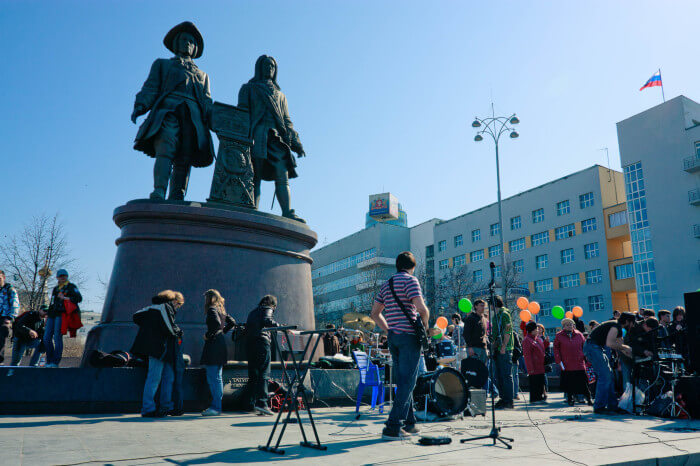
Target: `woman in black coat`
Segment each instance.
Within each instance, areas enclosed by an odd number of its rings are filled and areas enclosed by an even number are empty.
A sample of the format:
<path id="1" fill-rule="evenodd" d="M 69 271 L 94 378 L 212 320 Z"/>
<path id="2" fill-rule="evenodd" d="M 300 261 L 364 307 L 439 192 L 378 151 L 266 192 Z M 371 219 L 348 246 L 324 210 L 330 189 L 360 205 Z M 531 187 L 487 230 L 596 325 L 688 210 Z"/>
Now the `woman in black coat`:
<path id="1" fill-rule="evenodd" d="M 217 290 L 211 289 L 205 293 L 205 303 L 207 331 L 204 336 L 205 342 L 201 358 L 199 363 L 205 367 L 207 380 L 212 397 L 212 405 L 201 413 L 205 416 L 220 415 L 222 408 L 222 397 L 223 393 L 222 370 L 223 366 L 227 361 L 227 348 L 224 334 L 228 332 L 236 323 L 232 317 L 226 314 L 224 304 L 225 300 Z"/>

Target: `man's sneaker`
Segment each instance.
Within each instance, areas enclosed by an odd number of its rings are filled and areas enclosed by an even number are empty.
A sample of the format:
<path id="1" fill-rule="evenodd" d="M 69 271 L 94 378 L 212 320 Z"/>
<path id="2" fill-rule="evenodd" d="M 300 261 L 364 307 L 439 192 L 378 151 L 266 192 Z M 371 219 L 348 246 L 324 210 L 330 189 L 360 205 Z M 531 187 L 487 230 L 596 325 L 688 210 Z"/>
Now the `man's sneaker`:
<path id="1" fill-rule="evenodd" d="M 400 430 L 396 431 L 398 430 L 389 429 L 385 427 L 382 431 L 382 440 L 389 441 L 393 441 L 400 440 L 406 436 L 407 434 L 402 435 Z"/>
<path id="2" fill-rule="evenodd" d="M 409 435 L 417 435 L 420 433 L 420 429 L 419 429 L 413 424 L 411 425 L 407 425 L 405 426 L 401 429 L 401 433 L 403 433 Z"/>
<path id="3" fill-rule="evenodd" d="M 184 410 L 180 409 L 174 409 L 172 410 L 171 410 L 166 413 L 168 416 L 172 416 L 175 417 L 184 415 Z"/>
<path id="4" fill-rule="evenodd" d="M 221 414 L 221 412 L 213 409 L 212 408 L 208 408 L 202 412 L 202 416 L 217 416 Z"/>
<path id="5" fill-rule="evenodd" d="M 150 411 L 152 412 L 141 413 L 141 417 L 146 418 L 153 418 L 157 417 L 157 412 L 155 411 Z"/>
<path id="6" fill-rule="evenodd" d="M 260 405 L 256 405 L 254 408 L 257 412 L 263 415 L 266 415 L 271 416 L 275 414 L 273 412 L 269 410 L 267 406 Z"/>

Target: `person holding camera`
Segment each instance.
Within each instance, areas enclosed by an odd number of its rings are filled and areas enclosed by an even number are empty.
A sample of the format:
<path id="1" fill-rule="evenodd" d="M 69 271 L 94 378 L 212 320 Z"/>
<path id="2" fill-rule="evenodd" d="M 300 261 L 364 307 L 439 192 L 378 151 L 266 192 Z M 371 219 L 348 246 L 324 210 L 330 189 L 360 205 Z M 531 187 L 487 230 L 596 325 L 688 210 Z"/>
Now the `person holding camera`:
<path id="1" fill-rule="evenodd" d="M 68 311 L 79 313 L 79 309 L 78 304 L 82 301 L 82 297 L 76 285 L 70 282 L 68 272 L 64 269 L 59 269 L 56 274 L 58 283 L 53 290 L 48 312 L 43 340 L 46 351 L 46 367 L 58 367 L 62 358 L 63 346 L 63 342 L 62 325 Z"/>

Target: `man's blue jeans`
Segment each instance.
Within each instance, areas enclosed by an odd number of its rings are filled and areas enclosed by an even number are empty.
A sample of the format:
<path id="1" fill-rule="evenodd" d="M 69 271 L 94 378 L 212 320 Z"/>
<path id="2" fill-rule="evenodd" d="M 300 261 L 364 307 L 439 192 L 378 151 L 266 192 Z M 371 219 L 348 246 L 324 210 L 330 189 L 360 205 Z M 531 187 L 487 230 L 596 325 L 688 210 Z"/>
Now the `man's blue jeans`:
<path id="1" fill-rule="evenodd" d="M 223 383 L 222 378 L 222 366 L 210 365 L 205 365 L 206 376 L 212 399 L 210 408 L 221 413 L 222 409 Z"/>
<path id="2" fill-rule="evenodd" d="M 420 354 L 420 348 L 415 334 L 397 333 L 389 331 L 388 344 L 392 358 L 394 381 L 397 387 L 395 399 L 386 424 L 387 429 L 397 431 L 405 425 L 414 425 L 416 421 L 413 410 L 413 398 L 412 394 L 416 384 Z"/>
<path id="3" fill-rule="evenodd" d="M 26 340 L 15 337 L 13 340 L 13 347 L 12 351 L 11 366 L 18 366 L 24 354 L 29 349 L 33 349 L 33 352 L 28 366 L 37 366 L 41 354 L 38 349 L 41 342 L 40 338 L 36 338 L 31 340 Z"/>
<path id="4" fill-rule="evenodd" d="M 501 399 L 506 403 L 511 404 L 513 401 L 513 387 L 514 389 L 512 373 L 512 351 L 506 351 L 504 355 L 499 352 L 496 353 L 495 360 L 495 371 L 496 383 Z"/>
<path id="5" fill-rule="evenodd" d="M 156 405 L 154 398 L 160 384 L 160 410 L 166 412 L 173 409 L 172 393 L 174 373 L 172 365 L 167 364 L 160 360 L 153 357 L 149 357 L 149 362 L 148 371 L 144 387 L 142 406 L 142 414 L 156 411 Z"/>
<path id="6" fill-rule="evenodd" d="M 608 355 L 605 349 L 587 340 L 583 347 L 583 354 L 592 365 L 597 377 L 594 409 L 616 409 L 618 403 L 616 395 L 614 391 L 614 382 L 613 373 Z"/>
<path id="7" fill-rule="evenodd" d="M 61 361 L 63 348 L 63 337 L 61 333 L 62 316 L 56 317 L 48 317 L 46 320 L 44 336 L 43 340 L 46 351 L 46 363 L 58 365 Z"/>

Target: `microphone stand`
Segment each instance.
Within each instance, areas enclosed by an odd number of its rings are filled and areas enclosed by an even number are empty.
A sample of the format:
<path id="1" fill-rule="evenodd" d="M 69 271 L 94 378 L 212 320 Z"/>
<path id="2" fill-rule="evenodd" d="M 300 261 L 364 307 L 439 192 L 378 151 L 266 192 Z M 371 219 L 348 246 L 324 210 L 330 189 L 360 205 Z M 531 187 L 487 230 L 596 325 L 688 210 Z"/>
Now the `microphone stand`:
<path id="1" fill-rule="evenodd" d="M 496 426 L 495 405 L 495 391 L 493 386 L 494 380 L 495 353 L 491 350 L 491 363 L 489 366 L 489 374 L 491 387 L 491 403 L 492 425 L 491 432 L 487 435 L 461 439 L 460 442 L 463 443 L 470 441 L 485 439 L 493 439 L 493 447 L 498 440 L 509 449 L 513 449 L 509 442 L 513 442 L 514 439 L 501 436 L 500 433 L 501 428 Z M 491 279 L 488 285 L 489 291 L 489 313 L 490 328 L 489 335 L 489 341 L 492 340 L 495 321 L 495 265 L 492 261 L 490 264 Z"/>

